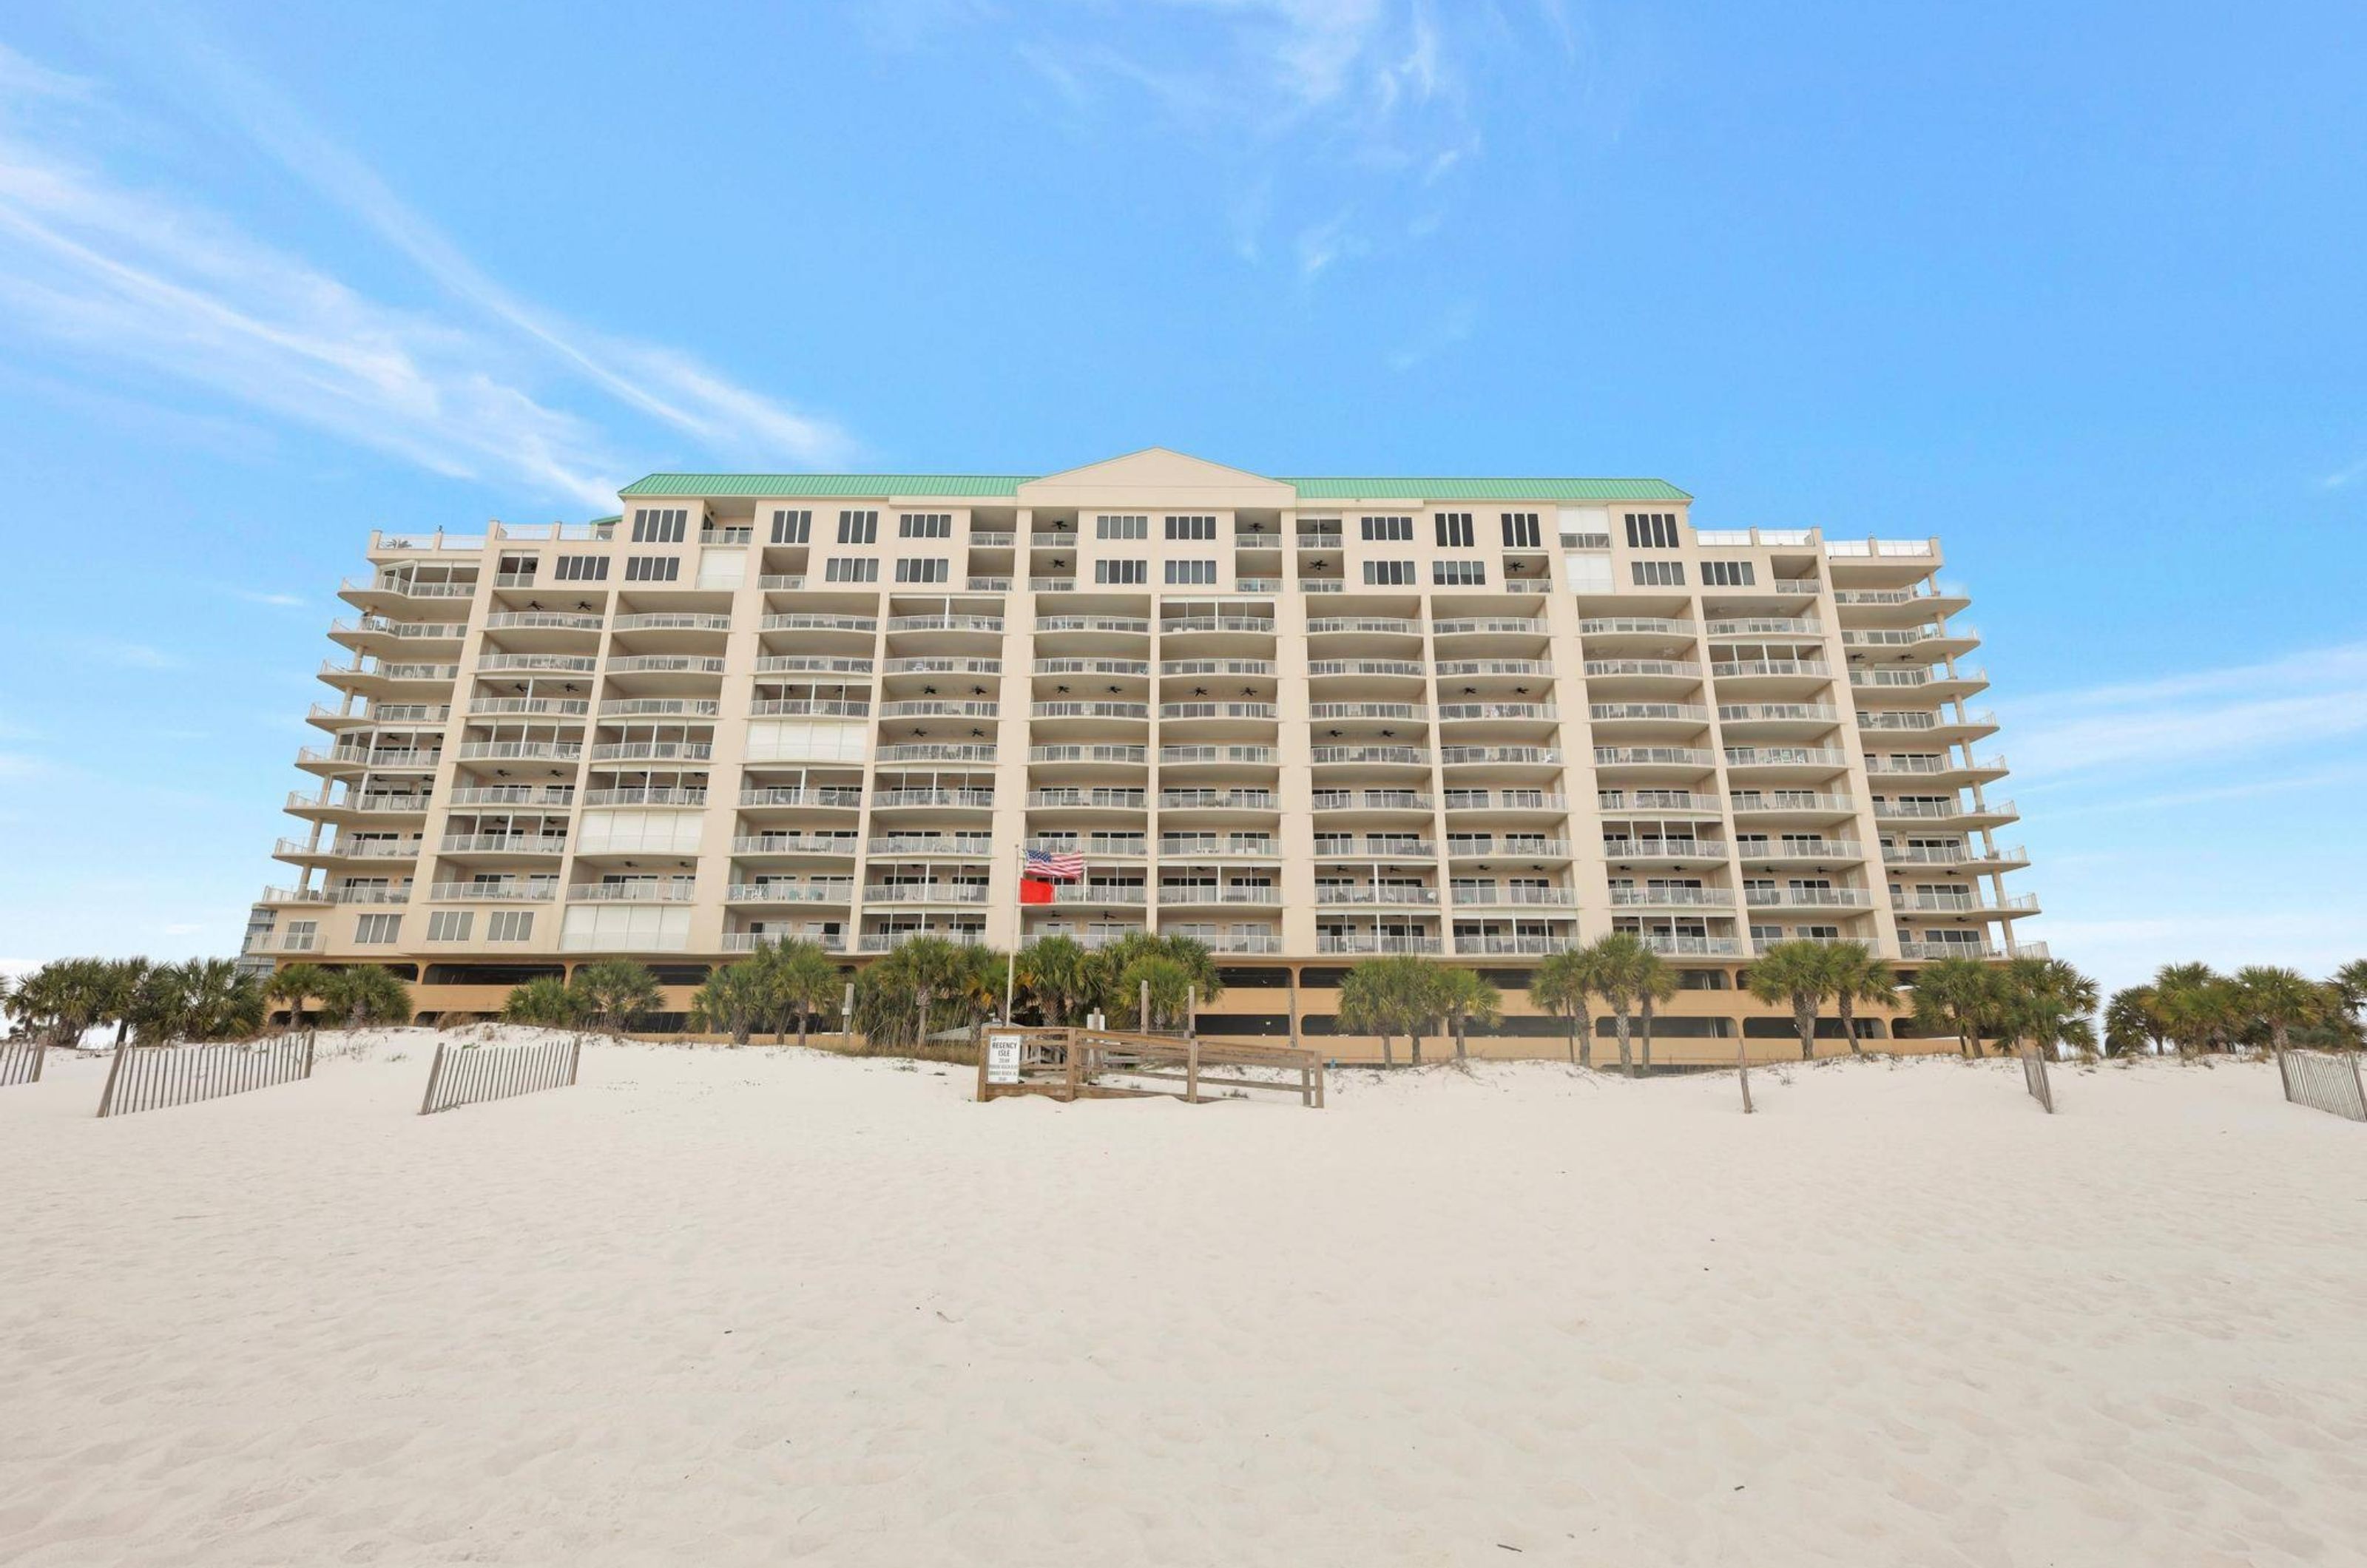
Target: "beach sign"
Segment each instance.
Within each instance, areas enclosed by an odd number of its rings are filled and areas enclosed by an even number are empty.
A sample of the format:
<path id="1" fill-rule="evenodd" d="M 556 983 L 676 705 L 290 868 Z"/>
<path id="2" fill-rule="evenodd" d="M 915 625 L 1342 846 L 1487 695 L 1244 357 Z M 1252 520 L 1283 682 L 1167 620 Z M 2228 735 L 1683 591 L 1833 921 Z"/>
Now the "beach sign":
<path id="1" fill-rule="evenodd" d="M 1020 1082 L 1024 1036 L 1015 1034 L 990 1034 L 987 1039 L 986 1080 L 989 1084 L 1016 1084 Z"/>

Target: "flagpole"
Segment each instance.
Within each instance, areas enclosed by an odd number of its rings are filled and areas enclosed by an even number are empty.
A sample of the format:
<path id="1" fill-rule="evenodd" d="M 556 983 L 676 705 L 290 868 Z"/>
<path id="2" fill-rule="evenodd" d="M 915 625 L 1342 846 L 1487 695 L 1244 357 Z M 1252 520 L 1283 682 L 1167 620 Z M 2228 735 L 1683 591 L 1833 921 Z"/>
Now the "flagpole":
<path id="1" fill-rule="evenodd" d="M 1021 885 L 1024 881 L 1025 850 L 1024 845 L 1017 848 L 1014 880 L 1014 924 L 1011 949 L 1007 952 L 1006 984 L 1002 1021 L 1006 1028 L 1012 1024 L 1014 996 L 1015 986 L 1015 958 L 1024 927 L 1024 907 L 1022 903 Z"/>

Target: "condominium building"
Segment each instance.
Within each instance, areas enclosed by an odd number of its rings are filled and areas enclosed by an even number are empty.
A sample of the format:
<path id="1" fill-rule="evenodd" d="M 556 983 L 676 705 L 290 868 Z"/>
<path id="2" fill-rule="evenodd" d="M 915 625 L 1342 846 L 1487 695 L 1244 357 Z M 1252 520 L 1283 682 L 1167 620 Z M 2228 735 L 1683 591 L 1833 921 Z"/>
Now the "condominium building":
<path id="1" fill-rule="evenodd" d="M 1062 932 L 1092 945 L 1145 930 L 1192 934 L 1220 954 L 1229 985 L 1209 1032 L 1325 1034 L 1338 974 L 1362 955 L 1413 952 L 1472 964 L 1507 987 L 1510 1035 L 1554 1034 L 1519 994 L 1536 959 L 1613 931 L 1631 931 L 1679 965 L 1685 987 L 1660 1023 L 1670 1043 L 1783 1032 L 1735 984 L 1757 949 L 1786 938 L 1859 939 L 1906 967 L 1942 954 L 2007 954 L 2035 900 L 2003 889 L 2025 856 L 1996 837 L 2016 817 L 1996 757 L 1962 591 L 1942 581 L 1936 540 L 1829 539 L 1813 530 L 1695 530 L 1687 493 L 1651 479 L 1268 478 L 1156 449 L 1046 477 L 657 474 L 626 488 L 621 513 L 585 525 L 375 536 L 319 677 L 337 694 L 309 716 L 326 739 L 297 761 L 317 782 L 289 796 L 291 886 L 266 890 L 250 954 L 401 966 L 425 1014 L 492 1010 L 512 983 L 600 956 L 640 958 L 677 988 L 763 941 L 806 936 L 858 962 L 921 931 L 1004 947 Z M 1039 904 L 1018 898 L 1022 847 L 1082 853 L 1086 872 Z"/>

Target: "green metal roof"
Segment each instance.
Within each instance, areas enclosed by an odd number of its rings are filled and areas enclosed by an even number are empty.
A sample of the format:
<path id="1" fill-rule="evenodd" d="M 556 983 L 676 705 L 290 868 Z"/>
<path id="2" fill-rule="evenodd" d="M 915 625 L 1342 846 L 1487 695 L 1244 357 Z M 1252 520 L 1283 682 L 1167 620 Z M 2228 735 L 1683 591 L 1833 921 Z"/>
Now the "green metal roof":
<path id="1" fill-rule="evenodd" d="M 637 481 L 618 492 L 625 499 L 666 496 L 785 498 L 824 497 L 868 498 L 893 495 L 957 498 L 1012 498 L 1036 476 L 887 474 L 726 474 L 657 473 Z M 1576 502 L 1591 501 L 1690 501 L 1690 494 L 1658 479 L 1554 478 L 1320 477 L 1282 479 L 1305 501 L 1329 501 L 1375 498 L 1449 501 Z"/>

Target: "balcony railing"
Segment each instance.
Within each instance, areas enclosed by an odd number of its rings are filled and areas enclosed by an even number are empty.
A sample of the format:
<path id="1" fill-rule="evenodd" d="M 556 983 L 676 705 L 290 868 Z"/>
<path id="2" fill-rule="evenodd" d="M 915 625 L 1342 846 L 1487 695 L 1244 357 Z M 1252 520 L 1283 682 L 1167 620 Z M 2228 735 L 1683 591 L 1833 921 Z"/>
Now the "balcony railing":
<path id="1" fill-rule="evenodd" d="M 1220 841 L 1210 838 L 1190 837 L 1166 837 L 1159 841 L 1159 852 L 1163 856 L 1181 858 L 1225 857 L 1270 860 L 1280 858 L 1280 847 L 1270 839 L 1240 841 Z"/>
<path id="2" fill-rule="evenodd" d="M 446 852 L 490 852 L 547 854 L 562 854 L 567 848 L 565 834 L 448 834 L 440 840 L 439 850 Z"/>
<path id="3" fill-rule="evenodd" d="M 873 616 L 803 611 L 769 614 L 761 617 L 757 626 L 760 632 L 817 630 L 871 633 L 878 629 L 878 619 Z"/>
<path id="4" fill-rule="evenodd" d="M 1162 745 L 1158 754 L 1162 764 L 1187 763 L 1229 762 L 1251 765 L 1268 765 L 1276 761 L 1276 752 L 1273 747 L 1254 744 L 1230 745 Z"/>
<path id="5" fill-rule="evenodd" d="M 1076 718 L 1092 718 L 1147 721 L 1150 708 L 1146 703 L 1112 701 L 1099 702 L 1049 701 L 1032 703 L 1030 713 L 1034 719 Z"/>
<path id="6" fill-rule="evenodd" d="M 1360 633 L 1420 637 L 1422 626 L 1417 619 L 1367 616 L 1338 616 L 1311 619 L 1307 625 L 1309 636 Z"/>
<path id="7" fill-rule="evenodd" d="M 685 630 L 712 632 L 728 632 L 731 626 L 731 617 L 729 614 L 685 612 L 651 612 L 619 615 L 613 623 L 613 630 L 619 632 L 659 630 Z"/>
<path id="8" fill-rule="evenodd" d="M 1441 705 L 1436 712 L 1442 723 L 1477 720 L 1523 721 L 1558 721 L 1557 707 L 1552 703 L 1460 703 Z"/>
<path id="9" fill-rule="evenodd" d="M 733 931 L 722 933 L 722 952 L 753 952 L 762 947 L 787 941 L 798 941 L 810 943 L 825 952 L 837 953 L 845 951 L 846 940 L 843 933 L 776 931 L 773 932 Z"/>
<path id="10" fill-rule="evenodd" d="M 512 740 L 508 741 L 465 741 L 457 748 L 455 754 L 459 761 L 576 761 L 582 758 L 584 749 L 579 741 Z"/>
<path id="11" fill-rule="evenodd" d="M 1280 903 L 1279 889 L 1270 886 L 1163 886 L 1159 888 L 1159 902 L 1161 907 L 1185 907 L 1235 905 L 1276 905 Z"/>
<path id="12" fill-rule="evenodd" d="M 1736 723 L 1787 721 L 1819 723 L 1839 723 L 1840 710 L 1831 705 L 1809 703 L 1761 703 L 1758 704 L 1720 704 L 1716 711 L 1721 723 Z"/>
<path id="13" fill-rule="evenodd" d="M 824 835 L 770 834 L 735 836 L 731 842 L 731 851 L 735 855 L 819 854 L 852 857 L 863 842 L 855 834 L 847 833 Z M 878 843 L 887 840 L 874 840 L 875 851 Z"/>
<path id="14" fill-rule="evenodd" d="M 1456 885 L 1450 887 L 1452 901 L 1458 907 L 1512 906 L 1572 907 L 1576 902 L 1575 890 L 1560 887 L 1483 886 Z"/>
<path id="15" fill-rule="evenodd" d="M 1628 703 L 1597 703 L 1590 705 L 1589 714 L 1591 723 L 1604 723 L 1633 720 L 1706 725 L 1709 717 L 1708 708 L 1698 705 L 1671 703 L 1632 702 Z"/>
<path id="16" fill-rule="evenodd" d="M 1326 660 L 1310 661 L 1306 668 L 1309 679 L 1345 676 L 1420 679 L 1425 674 L 1424 667 L 1416 660 Z M 1440 673 L 1446 673 L 1443 666 Z"/>
<path id="17" fill-rule="evenodd" d="M 1817 660 L 1760 660 L 1714 661 L 1710 667 L 1713 676 L 1719 680 L 1767 677 L 1829 678 L 1832 670 L 1823 661 Z"/>
<path id="18" fill-rule="evenodd" d="M 1318 886 L 1314 901 L 1319 906 L 1378 905 L 1383 906 L 1436 906 L 1439 901 L 1438 889 L 1425 886 Z"/>
<path id="19" fill-rule="evenodd" d="M 1582 664 L 1583 673 L 1589 677 L 1603 678 L 1628 676 L 1698 680 L 1703 676 L 1703 665 L 1690 660 L 1587 660 Z"/>
<path id="20" fill-rule="evenodd" d="M 714 749 L 709 741 L 632 741 L 595 744 L 590 750 L 590 759 L 595 762 L 632 761 L 702 761 L 711 760 Z"/>
<path id="21" fill-rule="evenodd" d="M 945 788 L 887 788 L 874 794 L 874 807 L 879 808 L 931 807 L 936 807 L 969 809 L 988 809 L 993 806 L 994 793 L 991 789 Z"/>
<path id="22" fill-rule="evenodd" d="M 588 674 L 596 670 L 599 661 L 592 655 L 490 651 L 481 654 L 476 668 L 480 673 L 527 671 Z"/>
<path id="23" fill-rule="evenodd" d="M 1706 749 L 1678 747 L 1633 747 L 1598 746 L 1593 749 L 1596 767 L 1635 766 L 1682 767 L 1707 770 L 1715 767 L 1716 756 Z"/>
<path id="24" fill-rule="evenodd" d="M 1255 702 L 1179 702 L 1162 704 L 1160 708 L 1161 720 L 1231 719 L 1271 721 L 1276 719 L 1276 705 Z"/>
<path id="25" fill-rule="evenodd" d="M 1821 622 L 1814 615 L 1752 617 L 1714 620 L 1707 623 L 1706 629 L 1711 637 L 1747 637 L 1776 639 L 1820 639 L 1825 632 Z"/>
<path id="26" fill-rule="evenodd" d="M 730 884 L 726 889 L 726 902 L 774 904 L 804 903 L 833 905 L 847 905 L 853 902 L 854 886 L 850 879 L 794 883 L 781 881 Z"/>
<path id="27" fill-rule="evenodd" d="M 1741 956 L 1743 943 L 1737 938 L 1658 931 L 1628 931 L 1649 950 L 1665 956 Z"/>
<path id="28" fill-rule="evenodd" d="M 924 761 L 992 764 L 996 760 L 997 747 L 991 744 L 916 742 L 882 746 L 876 754 L 877 761 L 883 763 Z"/>
<path id="29" fill-rule="evenodd" d="M 468 712 L 470 716 L 582 716 L 590 713 L 590 699 L 577 698 L 472 696 L 469 702 Z M 608 705 L 603 704 L 603 713 L 606 713 Z"/>
<path id="30" fill-rule="evenodd" d="M 1420 749 L 1396 746 L 1358 746 L 1342 745 L 1311 748 L 1310 761 L 1315 764 L 1374 764 L 1427 766 L 1431 761 L 1430 752 Z"/>
<path id="31" fill-rule="evenodd" d="M 542 629 L 589 632 L 597 632 L 604 624 L 601 615 L 595 614 L 540 611 L 498 611 L 488 615 L 483 623 L 486 630 Z"/>
<path id="32" fill-rule="evenodd" d="M 869 658 L 821 655 L 764 655 L 755 661 L 757 674 L 870 675 L 873 671 L 873 660 Z M 891 674 L 907 666 L 949 670 L 969 668 L 948 660 L 941 663 L 905 660 L 889 661 L 888 670 Z M 987 661 L 989 674 L 1000 668 L 997 661 Z"/>
<path id="33" fill-rule="evenodd" d="M 983 885 L 931 883 L 927 884 L 904 884 L 866 885 L 862 894 L 866 903 L 985 903 L 990 890 Z"/>
<path id="34" fill-rule="evenodd" d="M 447 798 L 452 807 L 511 806 L 540 806 L 564 808 L 574 804 L 575 791 L 572 784 L 503 784 L 499 785 L 472 785 L 455 788 Z"/>
<path id="35" fill-rule="evenodd" d="M 642 806 L 677 807 L 703 807 L 708 803 L 708 790 L 699 786 L 626 786 L 591 789 L 584 793 L 584 804 L 591 807 Z"/>
<path id="36" fill-rule="evenodd" d="M 685 877 L 617 883 L 574 884 L 566 888 L 567 897 L 571 902 L 687 903 L 693 901 L 695 882 Z"/>
<path id="37" fill-rule="evenodd" d="M 1317 950 L 1319 953 L 1424 954 L 1441 953 L 1441 939 L 1434 935 L 1383 935 L 1372 933 L 1352 932 L 1318 934 Z"/>
<path id="38" fill-rule="evenodd" d="M 760 807 L 821 807 L 850 809 L 860 807 L 863 791 L 859 787 L 806 786 L 743 786 L 739 795 L 739 805 Z"/>
<path id="39" fill-rule="evenodd" d="M 1144 809 L 1147 792 L 1138 789 L 1093 788 L 1050 788 L 1029 791 L 1025 802 L 1029 808 L 1094 807 L 1135 810 Z"/>
<path id="40" fill-rule="evenodd" d="M 1273 791 L 1250 789 L 1231 790 L 1212 789 L 1188 790 L 1161 791 L 1158 801 L 1161 808 L 1275 810 L 1277 798 Z"/>
<path id="41" fill-rule="evenodd" d="M 1870 908 L 1874 904 L 1871 890 L 1847 887 L 1810 888 L 1795 887 L 1776 888 L 1759 887 L 1745 889 L 1747 907 L 1753 908 Z"/>
<path id="42" fill-rule="evenodd" d="M 1731 768 L 1774 766 L 1798 766 L 1840 769 L 1848 766 L 1848 754 L 1840 749 L 1804 747 L 1728 747 L 1724 750 L 1725 761 Z"/>
<path id="43" fill-rule="evenodd" d="M 1576 945 L 1569 936 L 1483 934 L 1479 935 L 1457 934 L 1454 939 L 1454 952 L 1460 956 L 1520 955 L 1548 955 Z"/>
<path id="44" fill-rule="evenodd" d="M 886 628 L 889 634 L 939 631 L 950 631 L 1000 634 L 1004 630 L 1004 620 L 999 616 L 944 613 L 896 615 L 889 618 Z"/>
<path id="45" fill-rule="evenodd" d="M 1701 627 L 1690 619 L 1661 617 L 1597 617 L 1581 619 L 1580 632 L 1586 636 L 1640 635 L 1684 638 L 1692 638 L 1699 635 Z"/>
<path id="46" fill-rule="evenodd" d="M 2027 863 L 2027 852 L 2021 846 L 1984 850 L 1963 846 L 1884 845 L 1881 857 L 1887 863 L 1947 865 L 2022 864 Z"/>
<path id="47" fill-rule="evenodd" d="M 995 852 L 995 840 L 988 835 L 918 835 L 878 837 L 868 840 L 868 853 L 873 856 L 916 857 L 951 857 L 972 858 L 989 856 Z M 844 852 L 851 852 L 853 846 L 849 840 Z"/>
<path id="48" fill-rule="evenodd" d="M 1313 853 L 1318 860 L 1435 860 L 1437 845 L 1428 840 L 1388 839 L 1367 836 L 1361 842 L 1353 836 L 1317 834 L 1313 846 Z"/>
<path id="49" fill-rule="evenodd" d="M 428 899 L 436 902 L 535 902 L 554 900 L 561 886 L 556 877 L 547 878 L 510 878 L 436 883 L 428 888 Z"/>
<path id="50" fill-rule="evenodd" d="M 1146 746 L 1127 744 L 1078 744 L 1030 746 L 1027 760 L 1032 763 L 1084 762 L 1127 764 L 1144 764 L 1149 755 Z"/>
<path id="51" fill-rule="evenodd" d="M 1735 902 L 1732 889 L 1713 887 L 1627 887 L 1614 886 L 1610 889 L 1610 903 L 1615 907 L 1684 907 L 1731 908 Z"/>

